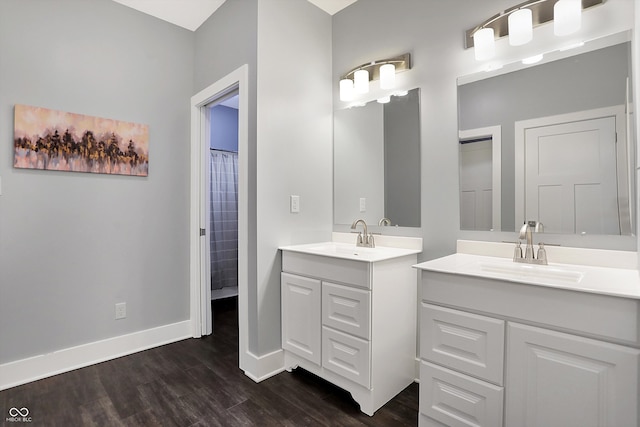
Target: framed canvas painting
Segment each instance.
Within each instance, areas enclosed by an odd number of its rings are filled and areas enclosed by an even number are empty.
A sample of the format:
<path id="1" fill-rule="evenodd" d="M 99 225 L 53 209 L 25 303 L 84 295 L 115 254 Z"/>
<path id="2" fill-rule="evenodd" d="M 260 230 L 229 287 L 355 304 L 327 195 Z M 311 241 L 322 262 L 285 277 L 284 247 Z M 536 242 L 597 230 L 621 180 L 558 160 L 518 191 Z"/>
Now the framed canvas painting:
<path id="1" fill-rule="evenodd" d="M 14 168 L 20 168 L 124 175 L 147 176 L 149 165 L 149 133 L 147 125 L 133 123 L 53 110 L 45 108 L 22 105 L 15 105 L 14 139 Z"/>

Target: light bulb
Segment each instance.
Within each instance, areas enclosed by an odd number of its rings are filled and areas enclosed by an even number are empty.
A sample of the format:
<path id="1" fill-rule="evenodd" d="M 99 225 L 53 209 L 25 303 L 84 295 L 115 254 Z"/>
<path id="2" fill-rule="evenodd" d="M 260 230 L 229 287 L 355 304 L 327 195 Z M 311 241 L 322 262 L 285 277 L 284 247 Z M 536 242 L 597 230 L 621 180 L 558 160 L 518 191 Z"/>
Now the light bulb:
<path id="1" fill-rule="evenodd" d="M 532 40 L 533 34 L 533 28 L 532 11 L 529 9 L 519 9 L 509 15 L 508 20 L 509 41 L 510 45 L 515 46 L 523 45 Z"/>
<path id="2" fill-rule="evenodd" d="M 350 101 L 354 99 L 354 87 L 352 79 L 342 79 L 339 84 L 340 90 L 340 101 Z"/>
<path id="3" fill-rule="evenodd" d="M 563 36 L 571 34 L 577 31 L 581 28 L 582 6 L 581 0 L 559 0 L 554 6 L 554 34 L 557 36 Z"/>
<path id="4" fill-rule="evenodd" d="M 474 49 L 475 59 L 479 61 L 486 60 L 492 58 L 495 54 L 495 43 L 494 28 L 484 28 L 477 31 L 473 34 L 474 44 Z"/>
<path id="5" fill-rule="evenodd" d="M 359 70 L 354 73 L 354 88 L 356 93 L 367 93 L 369 90 L 369 72 L 366 70 Z"/>
<path id="6" fill-rule="evenodd" d="M 394 88 L 395 84 L 395 66 L 392 64 L 384 64 L 379 68 L 380 76 L 380 89 L 390 89 Z"/>

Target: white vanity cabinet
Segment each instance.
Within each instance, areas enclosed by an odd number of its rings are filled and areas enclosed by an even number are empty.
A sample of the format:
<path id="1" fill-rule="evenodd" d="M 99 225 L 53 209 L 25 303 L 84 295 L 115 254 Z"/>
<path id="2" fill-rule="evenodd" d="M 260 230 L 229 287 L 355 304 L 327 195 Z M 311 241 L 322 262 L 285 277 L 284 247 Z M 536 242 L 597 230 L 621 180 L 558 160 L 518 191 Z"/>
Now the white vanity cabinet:
<path id="1" fill-rule="evenodd" d="M 639 427 L 640 377 L 640 299 L 607 295 L 429 270 L 429 264 L 425 262 L 421 271 L 420 338 L 420 426 L 557 427 L 590 426 Z"/>
<path id="2" fill-rule="evenodd" d="M 282 345 L 287 371 L 299 366 L 349 391 L 364 413 L 371 415 L 378 409 L 415 380 L 417 281 L 417 272 L 412 267 L 417 259 L 416 253 L 373 262 L 339 258 L 283 250 L 281 279 L 282 315 Z"/>

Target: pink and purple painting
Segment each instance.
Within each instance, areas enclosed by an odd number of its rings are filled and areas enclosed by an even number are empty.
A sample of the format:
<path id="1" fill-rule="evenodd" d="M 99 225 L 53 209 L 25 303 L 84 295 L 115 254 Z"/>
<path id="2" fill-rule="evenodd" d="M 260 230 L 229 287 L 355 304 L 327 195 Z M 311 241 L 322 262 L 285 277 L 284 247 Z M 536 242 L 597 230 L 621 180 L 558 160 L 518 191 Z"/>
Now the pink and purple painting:
<path id="1" fill-rule="evenodd" d="M 147 125 L 126 122 L 24 105 L 15 105 L 14 141 L 14 167 L 21 168 L 142 176 L 148 176 L 148 144 L 149 134 Z"/>

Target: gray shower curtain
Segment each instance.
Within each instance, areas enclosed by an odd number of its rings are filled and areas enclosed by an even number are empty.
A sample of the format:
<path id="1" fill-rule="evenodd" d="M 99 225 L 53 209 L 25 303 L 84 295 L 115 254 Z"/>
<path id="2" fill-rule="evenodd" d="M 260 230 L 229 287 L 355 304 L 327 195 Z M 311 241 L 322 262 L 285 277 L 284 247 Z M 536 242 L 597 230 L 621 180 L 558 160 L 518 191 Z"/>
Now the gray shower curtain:
<path id="1" fill-rule="evenodd" d="M 238 281 L 238 187 L 237 183 L 238 159 L 237 153 L 211 149 L 210 172 L 210 241 L 211 277 L 211 290 L 227 287 L 237 287 Z"/>

